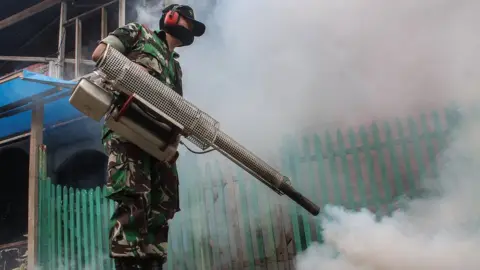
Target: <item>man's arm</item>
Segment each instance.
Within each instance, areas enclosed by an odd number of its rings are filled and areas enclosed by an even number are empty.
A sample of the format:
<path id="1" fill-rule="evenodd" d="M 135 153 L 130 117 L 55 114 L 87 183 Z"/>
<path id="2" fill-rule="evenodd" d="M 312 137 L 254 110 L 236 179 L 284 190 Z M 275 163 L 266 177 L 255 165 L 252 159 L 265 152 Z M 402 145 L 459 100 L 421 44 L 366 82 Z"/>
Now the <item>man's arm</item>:
<path id="1" fill-rule="evenodd" d="M 175 61 L 175 74 L 176 80 L 175 84 L 176 92 L 182 96 L 183 96 L 183 72 L 180 64 L 177 60 L 173 60 Z"/>
<path id="2" fill-rule="evenodd" d="M 125 54 L 127 52 L 132 49 L 136 42 L 142 26 L 137 23 L 130 23 L 126 25 L 116 29 L 105 38 L 101 40 L 99 45 L 97 46 L 92 55 L 92 60 L 96 62 L 101 56 L 106 48 L 107 44 L 111 46 L 120 52 Z"/>

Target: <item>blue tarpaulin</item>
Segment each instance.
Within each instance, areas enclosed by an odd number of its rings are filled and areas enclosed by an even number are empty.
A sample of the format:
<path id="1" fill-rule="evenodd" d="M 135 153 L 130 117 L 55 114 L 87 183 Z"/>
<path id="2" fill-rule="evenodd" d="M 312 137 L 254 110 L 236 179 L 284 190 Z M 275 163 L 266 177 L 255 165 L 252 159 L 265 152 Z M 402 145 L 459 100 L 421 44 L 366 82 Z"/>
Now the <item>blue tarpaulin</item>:
<path id="1" fill-rule="evenodd" d="M 57 79 L 47 76 L 23 70 L 0 79 L 0 108 L 5 108 L 18 102 L 29 98 L 33 96 L 37 96 L 57 88 L 55 94 L 40 98 L 46 100 L 52 98 L 53 96 L 65 94 L 70 91 L 75 86 L 76 82 Z M 57 123 L 71 120 L 84 115 L 68 103 L 69 95 L 61 98 L 45 104 L 44 109 L 44 126 L 47 127 Z M 27 110 L 13 115 L 0 118 L 0 139 L 29 131 L 31 126 L 31 110 Z M 19 109 L 18 108 L 11 108 L 12 110 Z"/>

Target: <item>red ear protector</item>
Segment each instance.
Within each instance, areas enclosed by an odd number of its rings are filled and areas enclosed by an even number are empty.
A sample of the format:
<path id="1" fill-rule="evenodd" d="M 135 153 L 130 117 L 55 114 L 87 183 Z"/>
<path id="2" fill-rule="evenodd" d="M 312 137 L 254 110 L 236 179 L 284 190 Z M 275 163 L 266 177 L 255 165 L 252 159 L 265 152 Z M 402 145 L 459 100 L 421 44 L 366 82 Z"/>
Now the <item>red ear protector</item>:
<path id="1" fill-rule="evenodd" d="M 177 5 L 178 6 L 173 7 L 173 9 L 167 12 L 165 16 L 164 23 L 165 26 L 173 26 L 177 25 L 180 19 L 180 15 L 177 11 L 177 8 L 182 7 Z"/>

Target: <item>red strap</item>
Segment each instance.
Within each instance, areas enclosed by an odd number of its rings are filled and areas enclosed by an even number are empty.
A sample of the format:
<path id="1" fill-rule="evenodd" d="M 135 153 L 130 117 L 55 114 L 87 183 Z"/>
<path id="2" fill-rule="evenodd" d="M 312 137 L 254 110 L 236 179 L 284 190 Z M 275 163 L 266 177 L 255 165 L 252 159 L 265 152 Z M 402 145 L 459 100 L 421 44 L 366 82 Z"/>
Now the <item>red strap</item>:
<path id="1" fill-rule="evenodd" d="M 126 102 L 125 102 L 120 110 L 119 110 L 118 114 L 115 115 L 114 120 L 117 121 L 118 121 L 118 120 L 124 113 L 130 104 L 133 100 L 134 99 L 134 95 L 132 95 L 134 94 L 130 95 Z"/>
<path id="2" fill-rule="evenodd" d="M 142 31 L 140 28 L 134 40 L 134 43 L 132 44 L 136 44 L 136 42 L 138 42 L 140 36 L 142 32 Z M 145 29 L 145 25 L 142 24 L 142 25 Z M 146 29 L 148 29 L 147 27 Z"/>
<path id="3" fill-rule="evenodd" d="M 152 31 L 144 24 L 142 24 L 143 28 L 144 28 L 150 33 L 152 33 Z"/>

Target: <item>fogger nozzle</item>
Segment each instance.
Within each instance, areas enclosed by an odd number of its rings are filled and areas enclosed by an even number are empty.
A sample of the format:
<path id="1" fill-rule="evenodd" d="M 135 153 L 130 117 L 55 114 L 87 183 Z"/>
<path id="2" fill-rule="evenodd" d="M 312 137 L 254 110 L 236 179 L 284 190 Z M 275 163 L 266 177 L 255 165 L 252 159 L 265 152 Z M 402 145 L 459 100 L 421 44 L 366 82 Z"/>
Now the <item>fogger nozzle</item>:
<path id="1" fill-rule="evenodd" d="M 291 185 L 286 184 L 279 187 L 279 190 L 282 192 L 314 216 L 317 216 L 320 212 L 320 207 L 304 196 L 299 192 L 292 187 Z M 286 176 L 284 182 L 285 183 L 291 182 L 290 181 Z"/>

